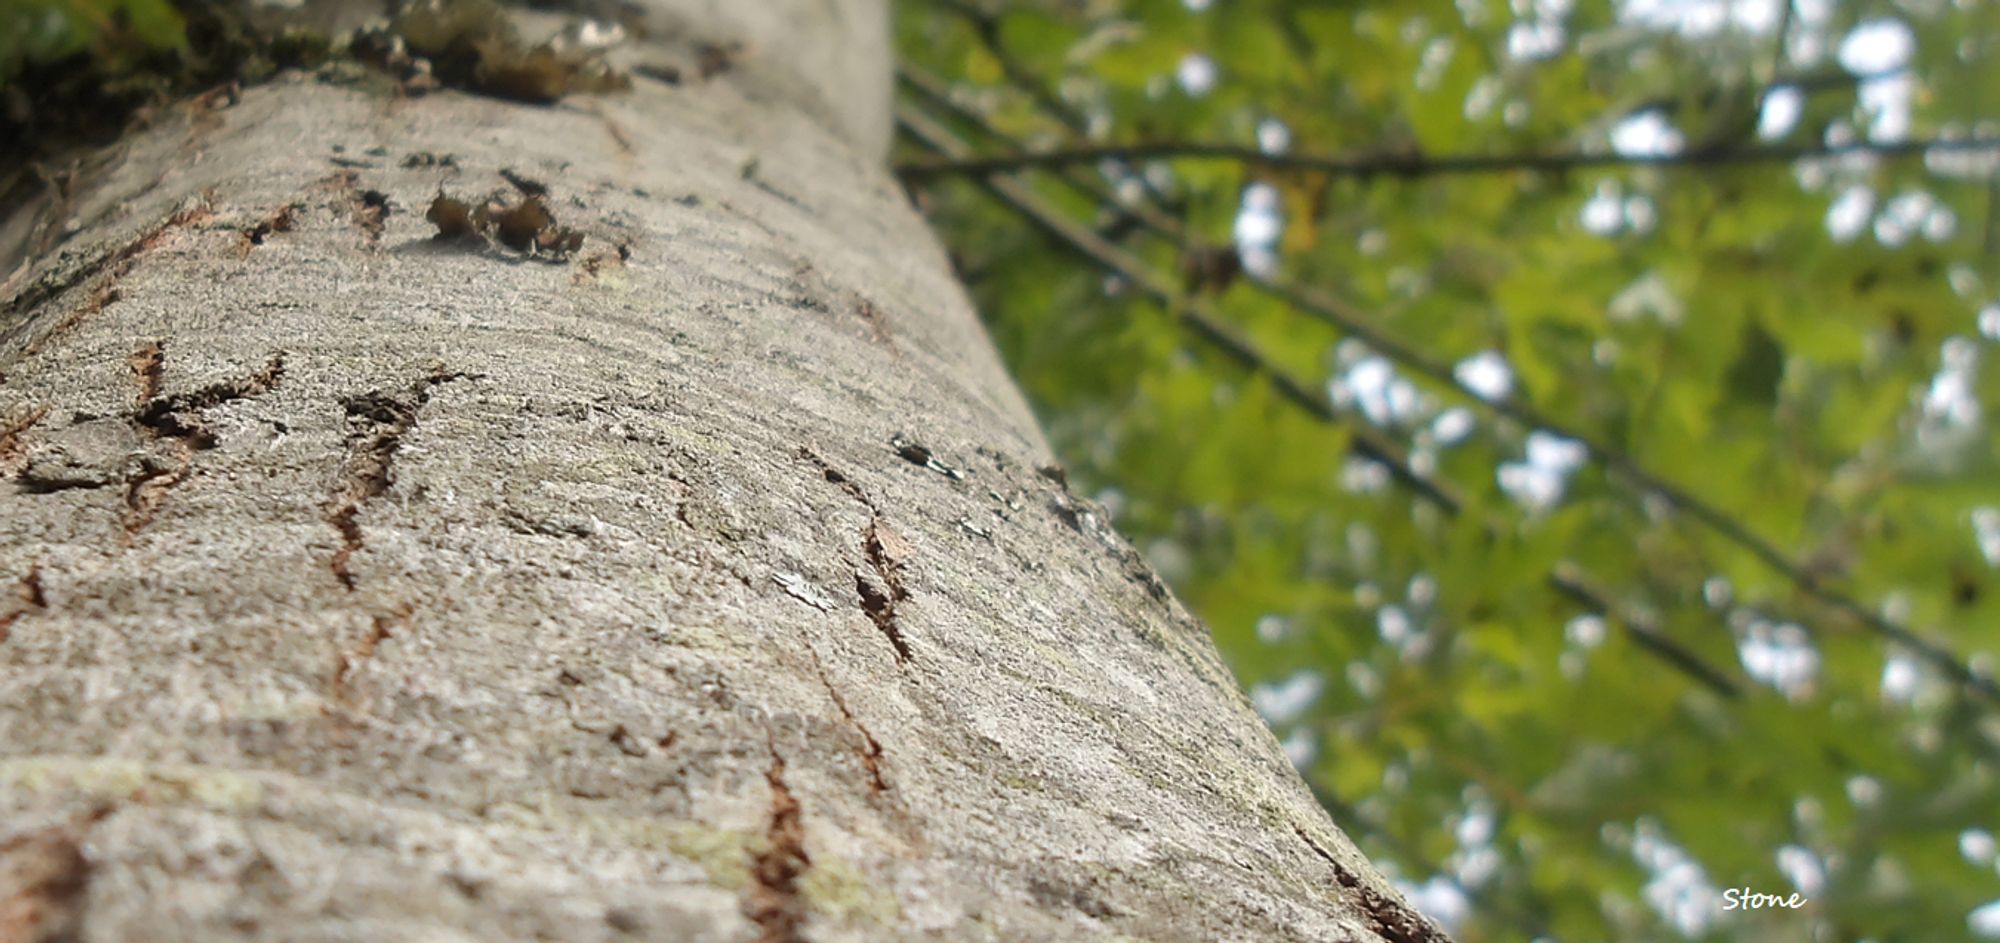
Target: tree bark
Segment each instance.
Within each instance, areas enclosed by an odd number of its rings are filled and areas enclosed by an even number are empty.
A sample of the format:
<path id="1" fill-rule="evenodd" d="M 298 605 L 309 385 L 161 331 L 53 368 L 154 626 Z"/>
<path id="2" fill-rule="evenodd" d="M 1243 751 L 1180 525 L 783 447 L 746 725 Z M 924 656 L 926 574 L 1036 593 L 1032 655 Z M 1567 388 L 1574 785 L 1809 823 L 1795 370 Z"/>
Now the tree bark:
<path id="1" fill-rule="evenodd" d="M 414 99 L 298 75 L 170 111 L 94 161 L 88 180 L 4 221 L 0 272 L 12 272 L 0 349 L 0 940 L 1392 940 L 1442 939 L 1398 898 L 1319 809 L 1193 620 L 1089 501 L 1071 494 L 935 242 L 884 171 L 889 107 L 885 11 L 877 0 L 658 3 L 649 40 L 624 54 L 667 62 L 740 43 L 708 80 L 638 81 L 628 94 L 534 107 L 448 91 Z M 558 225 L 585 237 L 573 254 L 432 238 L 435 195 L 518 202 L 540 182 Z"/>

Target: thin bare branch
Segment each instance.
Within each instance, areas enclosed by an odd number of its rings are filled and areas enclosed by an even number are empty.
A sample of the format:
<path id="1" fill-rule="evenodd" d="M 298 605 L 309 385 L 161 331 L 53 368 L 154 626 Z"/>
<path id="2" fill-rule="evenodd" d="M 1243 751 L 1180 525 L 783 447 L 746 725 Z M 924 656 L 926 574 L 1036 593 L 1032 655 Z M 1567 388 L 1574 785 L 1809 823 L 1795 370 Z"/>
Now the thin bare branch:
<path id="1" fill-rule="evenodd" d="M 1185 298 L 1165 280 L 1152 273 L 1146 265 L 1084 226 L 1070 220 L 1024 183 L 1006 175 L 992 175 L 980 184 L 1039 228 L 1090 259 L 1100 267 L 1125 279 L 1134 289 L 1177 311 L 1180 323 L 1214 349 L 1243 366 L 1267 377 L 1279 394 L 1320 420 L 1340 424 L 1340 415 L 1329 399 L 1309 384 L 1286 373 L 1250 341 L 1225 326 L 1208 303 L 1198 298 Z M 1463 502 L 1447 485 L 1414 472 L 1402 447 L 1374 428 L 1347 425 L 1356 452 L 1387 467 L 1395 478 L 1446 509 L 1456 510 Z M 961 152 L 966 146 L 947 129 L 915 108 L 898 108 L 898 123 L 912 136 L 943 153 Z"/>
<path id="2" fill-rule="evenodd" d="M 1995 702 L 2000 702 L 2000 690 L 1991 679 L 1975 672 L 1945 645 L 1929 639 L 1871 609 L 1822 580 L 1742 523 L 1740 519 L 1643 467 L 1627 455 L 1518 399 L 1484 397 L 1458 379 L 1450 364 L 1427 355 L 1373 326 L 1368 316 L 1332 293 L 1254 273 L 1249 279 L 1261 289 L 1296 309 L 1364 342 L 1404 368 L 1444 386 L 1493 413 L 1577 442 L 1592 460 L 1721 535 L 1810 598 L 1898 644 L 1960 684 Z M 1186 242 L 1179 223 L 1156 213 L 1134 215 L 1160 234 Z M 939 82 L 905 68 L 906 82 L 928 96 L 950 103 Z M 1002 197 L 1045 230 L 1061 218 L 1039 219 L 1019 204 Z M 1398 481 L 1424 481 L 1411 470 L 1388 464 Z M 962 144 L 956 151 L 939 148 L 952 159 L 973 163 Z M 1033 191 L 1015 179 L 1004 178 L 1008 186 L 1033 199 Z M 984 170 L 983 180 L 990 190 L 1004 169 Z M 1232 357 L 1255 369 L 1257 358 L 1234 351 Z M 1162 285 L 1142 286 L 1170 299 L 1173 294 Z M 1188 325 L 1203 334 L 1202 323 L 1216 324 L 1210 316 Z M 1094 195 L 1117 206 L 1115 198 L 1099 189 Z M 1094 253 L 1089 253 L 1106 268 L 1122 269 Z M 1093 232 L 1073 227 L 1093 241 L 1102 242 Z M 1308 395 L 1303 402 L 1324 403 L 1320 397 Z M 1280 391 L 1299 382 L 1286 377 Z M 1068 178 L 1079 187 L 1095 184 Z M 2000 150 L 2000 138 L 1988 145 Z"/>
<path id="3" fill-rule="evenodd" d="M 1180 324 L 1210 346 L 1250 371 L 1263 375 L 1284 398 L 1320 422 L 1346 429 L 1353 453 L 1384 465 L 1393 479 L 1452 517 L 1460 513 L 1464 503 L 1449 484 L 1416 472 L 1403 449 L 1373 427 L 1347 421 L 1327 398 L 1274 364 L 1252 342 L 1225 328 L 1205 301 L 1181 297 L 1140 262 L 1087 228 L 1070 220 L 1021 181 L 1002 173 L 983 178 L 980 185 L 1049 235 L 1170 308 L 1178 308 Z M 1642 620 L 1633 619 L 1630 607 L 1615 606 L 1602 591 L 1585 591 L 1580 569 L 1566 563 L 1569 569 L 1550 574 L 1551 584 L 1624 626 L 1638 644 L 1717 693 L 1732 698 L 1740 695 L 1740 688 L 1723 672 Z M 906 132 L 941 153 L 963 152 L 967 147 L 940 124 L 912 107 L 898 109 L 898 121 Z M 1501 523 L 1486 521 L 1488 531 L 1500 532 Z"/>
<path id="4" fill-rule="evenodd" d="M 1988 151 L 2000 153 L 2000 137 L 1975 137 L 1764 145 L 1664 153 L 1627 154 L 1611 151 L 1429 156 L 1418 153 L 1380 153 L 1345 156 L 1266 152 L 1256 147 L 1213 142 L 1160 142 L 1087 144 L 1007 154 L 912 160 L 897 164 L 894 171 L 905 180 L 916 181 L 949 175 L 977 175 L 1115 161 L 1178 160 L 1231 161 L 1262 169 L 1312 172 L 1363 179 L 1377 177 L 1417 178 L 1454 174 L 1552 172 L 1609 167 L 1703 168 L 1726 165 L 1788 163 L 1804 159 L 1863 154 L 1886 158 L 1923 156 L 1935 153 Z"/>

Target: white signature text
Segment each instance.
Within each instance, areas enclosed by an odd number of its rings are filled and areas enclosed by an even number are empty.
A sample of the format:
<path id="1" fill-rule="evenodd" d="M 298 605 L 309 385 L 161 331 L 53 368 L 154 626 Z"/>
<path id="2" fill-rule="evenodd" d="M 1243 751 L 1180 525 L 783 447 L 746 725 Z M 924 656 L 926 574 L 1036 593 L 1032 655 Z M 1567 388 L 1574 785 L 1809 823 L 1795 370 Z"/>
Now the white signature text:
<path id="1" fill-rule="evenodd" d="M 1753 891 L 1747 887 L 1725 889 L 1722 894 L 1722 910 L 1757 909 L 1772 907 L 1791 909 L 1800 909 L 1810 901 L 1802 895 L 1795 892 L 1789 895 L 1766 894 Z"/>

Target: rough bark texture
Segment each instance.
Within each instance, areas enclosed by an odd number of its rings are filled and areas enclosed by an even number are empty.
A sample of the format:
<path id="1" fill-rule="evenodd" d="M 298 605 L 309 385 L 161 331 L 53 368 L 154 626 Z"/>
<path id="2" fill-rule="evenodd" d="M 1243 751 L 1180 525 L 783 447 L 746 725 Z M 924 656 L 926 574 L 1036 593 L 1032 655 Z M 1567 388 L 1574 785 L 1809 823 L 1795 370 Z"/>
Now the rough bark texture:
<path id="1" fill-rule="evenodd" d="M 1328 821 L 1242 698 L 1206 635 L 1092 507 L 1039 470 L 1051 457 L 932 239 L 880 166 L 888 127 L 884 11 L 871 0 L 795 1 L 719 20 L 720 2 L 657 12 L 683 43 L 710 21 L 744 44 L 728 71 L 675 87 L 641 78 L 630 94 L 539 108 L 448 92 L 411 100 L 295 76 L 166 116 L 107 155 L 90 184 L 5 222 L 0 271 L 12 271 L 44 233 L 69 231 L 13 281 L 0 332 L 0 941 L 429 940 L 1426 940 L 1432 936 Z M 558 222 L 586 234 L 582 251 L 559 261 L 433 238 L 424 212 L 439 189 L 469 198 L 503 187 L 502 170 L 546 184 Z"/>

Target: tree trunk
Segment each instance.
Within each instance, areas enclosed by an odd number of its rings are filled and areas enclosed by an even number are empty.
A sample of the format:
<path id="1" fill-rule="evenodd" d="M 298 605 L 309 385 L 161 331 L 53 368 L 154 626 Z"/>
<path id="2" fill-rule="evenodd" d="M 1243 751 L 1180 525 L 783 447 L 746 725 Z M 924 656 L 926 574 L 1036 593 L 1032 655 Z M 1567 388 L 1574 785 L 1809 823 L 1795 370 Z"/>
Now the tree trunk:
<path id="1" fill-rule="evenodd" d="M 171 110 L 100 158 L 88 181 L 4 222 L 0 272 L 13 271 L 0 357 L 0 940 L 1417 940 L 1436 939 L 1326 818 L 1237 689 L 1205 633 L 1089 502 L 1070 493 L 935 243 L 882 167 L 889 132 L 886 15 L 878 0 L 709 1 L 663 6 L 641 57 L 689 63 L 680 85 L 640 77 L 630 93 L 537 107 L 447 91 L 413 99 L 297 75 Z M 498 187 L 513 208 L 541 183 L 555 221 L 542 239 L 440 240 L 426 215 L 440 192 L 474 205 Z M 716 41 L 704 70 L 690 60 L 693 39 Z"/>

